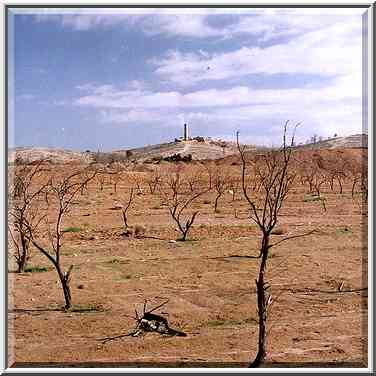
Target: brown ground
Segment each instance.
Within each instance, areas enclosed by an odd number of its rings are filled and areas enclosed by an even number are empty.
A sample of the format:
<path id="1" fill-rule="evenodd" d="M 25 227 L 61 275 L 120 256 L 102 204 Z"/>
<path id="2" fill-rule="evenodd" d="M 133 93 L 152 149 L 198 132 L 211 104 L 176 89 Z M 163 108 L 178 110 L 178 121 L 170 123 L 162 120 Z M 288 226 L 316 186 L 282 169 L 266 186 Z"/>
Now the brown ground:
<path id="1" fill-rule="evenodd" d="M 53 366 L 85 365 L 103 367 L 149 366 L 246 367 L 256 354 L 257 337 L 255 281 L 259 259 L 241 256 L 256 256 L 260 238 L 257 227 L 246 219 L 234 219 L 233 207 L 246 208 L 242 201 L 232 202 L 229 193 L 219 200 L 220 213 L 214 214 L 212 205 L 213 193 L 199 199 L 195 205 L 200 211 L 190 235 L 190 242 L 168 242 L 178 236 L 166 207 L 161 206 L 158 197 L 147 194 L 138 197 L 129 217 L 129 223 L 147 225 L 149 234 L 166 240 L 125 238 L 122 234 L 120 210 L 113 210 L 115 199 L 121 197 L 126 188 L 123 182 L 115 195 L 108 184 L 102 192 L 92 183 L 88 195 L 78 196 L 63 227 L 76 226 L 81 231 L 65 233 L 62 264 L 75 266 L 71 287 L 75 309 L 69 312 L 62 311 L 63 294 L 55 272 L 46 258 L 35 251 L 31 261 L 32 266 L 51 268 L 46 272 L 16 274 L 12 256 L 9 251 L 9 367 L 27 363 L 32 367 L 51 362 Z M 272 295 L 276 298 L 269 321 L 268 367 L 285 366 L 324 366 L 367 367 L 367 217 L 361 214 L 359 205 L 351 199 L 351 183 L 347 182 L 343 195 L 324 188 L 327 213 L 318 202 L 304 202 L 307 188 L 299 186 L 291 193 L 281 213 L 279 226 L 284 234 L 272 236 L 275 242 L 285 236 L 304 233 L 316 228 L 316 234 L 286 241 L 271 250 L 272 255 L 268 262 L 267 277 L 271 284 Z M 187 337 L 165 337 L 153 332 L 141 338 L 126 337 L 104 343 L 97 339 L 128 333 L 135 325 L 133 318 L 135 306 L 140 312 L 145 298 L 151 307 L 163 302 L 167 297 L 169 301 L 162 309 L 171 326 L 187 333 Z"/>

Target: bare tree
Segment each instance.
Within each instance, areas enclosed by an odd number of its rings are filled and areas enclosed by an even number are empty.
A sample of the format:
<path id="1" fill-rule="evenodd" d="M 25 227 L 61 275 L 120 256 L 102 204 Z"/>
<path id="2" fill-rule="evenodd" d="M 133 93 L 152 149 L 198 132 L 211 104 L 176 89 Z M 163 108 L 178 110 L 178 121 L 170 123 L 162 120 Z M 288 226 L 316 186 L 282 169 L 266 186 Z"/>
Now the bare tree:
<path id="1" fill-rule="evenodd" d="M 272 296 L 268 291 L 270 286 L 265 280 L 265 275 L 268 257 L 270 248 L 284 241 L 300 235 L 285 238 L 274 244 L 270 243 L 271 234 L 278 222 L 278 216 L 293 183 L 295 175 L 291 170 L 291 165 L 292 147 L 294 140 L 294 133 L 290 145 L 286 144 L 287 128 L 288 122 L 284 125 L 283 140 L 283 147 L 279 150 L 273 150 L 265 153 L 251 163 L 260 180 L 261 190 L 261 194 L 250 190 L 253 189 L 247 184 L 246 175 L 247 166 L 249 168 L 250 161 L 246 159 L 246 155 L 243 148 L 240 147 L 239 140 L 239 132 L 237 132 L 237 142 L 242 164 L 242 188 L 244 196 L 250 208 L 250 219 L 257 224 L 261 232 L 262 236 L 259 254 L 260 260 L 258 275 L 256 279 L 257 307 L 259 329 L 258 344 L 258 352 L 250 367 L 257 367 L 264 361 L 266 354 L 267 320 L 269 310 L 272 303 Z"/>
<path id="2" fill-rule="evenodd" d="M 197 166 L 193 165 L 188 165 L 184 173 L 184 177 L 188 185 L 191 192 L 195 192 L 195 191 L 199 190 L 203 183 L 203 170 L 201 165 Z"/>
<path id="3" fill-rule="evenodd" d="M 189 231 L 194 222 L 195 219 L 198 214 L 198 210 L 189 215 L 185 214 L 186 211 L 193 202 L 199 197 L 208 191 L 207 189 L 196 192 L 191 192 L 185 185 L 182 177 L 180 165 L 175 170 L 169 173 L 167 178 L 164 182 L 160 189 L 161 194 L 172 218 L 175 221 L 182 236 L 177 240 L 185 241 Z"/>
<path id="4" fill-rule="evenodd" d="M 97 181 L 99 185 L 100 191 L 103 191 L 105 183 L 107 179 L 107 174 L 108 176 L 107 169 L 102 165 L 98 165 L 96 171 L 97 171 L 96 178 Z"/>
<path id="5" fill-rule="evenodd" d="M 214 212 L 217 213 L 218 211 L 218 201 L 220 198 L 225 192 L 229 187 L 229 177 L 226 171 L 222 171 L 224 169 L 218 166 L 217 167 L 214 174 L 213 181 L 213 185 L 214 189 L 216 192 L 216 197 L 214 203 Z"/>
<path id="6" fill-rule="evenodd" d="M 131 188 L 128 200 L 124 200 L 122 204 L 122 209 L 121 209 L 124 226 L 125 234 L 128 230 L 128 226 L 129 228 L 127 213 L 133 201 L 134 197 L 134 190 L 135 189 Z"/>
<path id="7" fill-rule="evenodd" d="M 108 172 L 109 178 L 110 176 L 110 181 L 113 187 L 114 193 L 117 193 L 117 187 L 122 178 L 122 167 L 119 162 L 116 162 L 112 164 L 110 169 Z"/>
<path id="8" fill-rule="evenodd" d="M 241 184 L 241 180 L 239 176 L 231 176 L 229 179 L 229 193 L 231 194 L 233 203 L 236 199 L 236 196 L 240 189 Z"/>
<path id="9" fill-rule="evenodd" d="M 151 194 L 153 195 L 158 187 L 162 181 L 162 175 L 159 167 L 157 167 L 149 174 L 148 174 L 145 180 L 149 187 L 150 193 Z"/>
<path id="10" fill-rule="evenodd" d="M 71 290 L 70 287 L 71 273 L 73 269 L 72 264 L 65 273 L 61 263 L 61 257 L 62 241 L 64 233 L 61 227 L 64 218 L 69 212 L 72 201 L 81 189 L 82 185 L 87 183 L 94 178 L 97 172 L 95 171 L 83 181 L 80 177 L 82 171 L 76 171 L 69 175 L 61 177 L 57 179 L 52 178 L 49 183 L 48 188 L 48 193 L 51 198 L 48 202 L 56 206 L 53 219 L 42 215 L 47 218 L 47 234 L 49 241 L 49 246 L 45 245 L 38 236 L 38 228 L 27 222 L 25 223 L 28 229 L 27 238 L 53 265 L 58 275 L 63 290 L 65 302 L 65 309 L 70 309 L 72 304 Z M 54 224 L 52 229 L 50 225 L 51 221 Z M 38 222 L 41 222 L 42 216 Z"/>
<path id="11" fill-rule="evenodd" d="M 334 188 L 334 181 L 337 181 L 339 188 L 339 193 L 342 194 L 343 192 L 343 184 L 347 177 L 350 167 L 351 162 L 341 155 L 340 156 L 336 156 L 331 158 L 327 158 L 327 160 L 322 162 L 321 168 L 325 171 L 328 178 L 331 190 L 335 189 Z"/>
<path id="12" fill-rule="evenodd" d="M 204 165 L 206 172 L 208 176 L 208 187 L 210 191 L 213 187 L 213 181 L 215 173 L 216 167 L 216 166 L 212 161 L 211 163 L 207 163 Z"/>
<path id="13" fill-rule="evenodd" d="M 21 273 L 24 272 L 27 262 L 30 258 L 30 241 L 27 236 L 29 225 L 33 230 L 39 225 L 39 198 L 46 190 L 48 182 L 41 182 L 41 175 L 44 171 L 43 166 L 43 159 L 33 166 L 27 165 L 14 173 L 13 185 L 11 189 L 10 197 L 13 197 L 9 206 L 10 222 L 8 225 L 8 231 L 15 249 L 14 255 L 18 267 L 17 272 Z"/>
<path id="14" fill-rule="evenodd" d="M 144 193 L 142 186 L 142 176 L 135 172 L 136 173 L 129 173 L 127 174 L 129 179 L 137 188 L 137 194 L 139 195 L 143 195 Z"/>

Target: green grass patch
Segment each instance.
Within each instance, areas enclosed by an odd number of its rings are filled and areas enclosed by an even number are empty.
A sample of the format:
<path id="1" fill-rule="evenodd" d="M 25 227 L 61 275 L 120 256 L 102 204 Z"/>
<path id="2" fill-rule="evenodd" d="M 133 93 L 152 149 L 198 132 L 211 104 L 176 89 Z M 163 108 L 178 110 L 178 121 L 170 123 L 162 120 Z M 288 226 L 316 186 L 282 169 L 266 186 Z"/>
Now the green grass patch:
<path id="1" fill-rule="evenodd" d="M 32 266 L 27 266 L 24 271 L 27 272 L 31 273 L 46 272 L 50 270 L 51 269 L 46 267 Z"/>
<path id="2" fill-rule="evenodd" d="M 132 279 L 133 276 L 130 274 L 125 274 L 127 275 L 123 275 L 122 278 L 123 279 Z"/>
<path id="3" fill-rule="evenodd" d="M 108 261 L 107 262 L 107 263 L 112 264 L 120 264 L 121 262 L 122 261 L 116 258 L 115 258 L 113 259 L 112 259 Z"/>
<path id="4" fill-rule="evenodd" d="M 142 275 L 144 274 L 139 274 L 135 273 L 137 274 L 122 274 L 114 279 L 114 280 L 119 281 L 124 281 L 132 279 L 138 279 L 144 276 Z"/>
<path id="5" fill-rule="evenodd" d="M 321 196 L 315 195 L 306 195 L 304 199 L 302 200 L 305 202 L 309 202 L 324 201 L 327 199 Z"/>
<path id="6" fill-rule="evenodd" d="M 216 327 L 225 325 L 227 321 L 225 320 L 211 320 L 206 323 L 208 327 Z"/>
<path id="7" fill-rule="evenodd" d="M 348 227 L 345 227 L 337 229 L 337 233 L 342 234 L 348 234 L 352 233 L 351 229 Z"/>
<path id="8" fill-rule="evenodd" d="M 82 228 L 78 227 L 69 227 L 65 228 L 62 232 L 67 233 L 76 233 L 82 231 Z"/>
<path id="9" fill-rule="evenodd" d="M 96 304 L 92 304 L 88 303 L 90 304 L 73 304 L 72 306 L 69 310 L 69 312 L 86 313 L 104 312 L 105 310 L 103 307 L 103 306 Z"/>

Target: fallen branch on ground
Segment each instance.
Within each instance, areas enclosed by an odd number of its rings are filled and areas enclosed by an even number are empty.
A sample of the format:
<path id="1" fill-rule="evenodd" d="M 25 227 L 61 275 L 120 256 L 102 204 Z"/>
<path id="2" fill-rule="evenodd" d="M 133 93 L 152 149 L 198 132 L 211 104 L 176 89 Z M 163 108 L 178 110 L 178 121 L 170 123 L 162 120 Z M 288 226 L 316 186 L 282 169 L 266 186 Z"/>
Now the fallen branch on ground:
<path id="1" fill-rule="evenodd" d="M 140 317 L 136 309 L 135 310 L 135 316 L 134 318 L 137 323 L 135 328 L 131 331 L 126 334 L 117 335 L 117 336 L 101 338 L 97 339 L 98 341 L 102 341 L 102 345 L 112 340 L 123 338 L 128 336 L 137 337 L 144 335 L 148 332 L 156 332 L 162 335 L 171 336 L 187 336 L 186 333 L 170 328 L 167 319 L 157 314 L 153 313 L 155 311 L 167 304 L 168 300 L 155 307 L 148 311 L 146 310 L 147 302 L 145 299 L 143 310 L 143 315 Z"/>

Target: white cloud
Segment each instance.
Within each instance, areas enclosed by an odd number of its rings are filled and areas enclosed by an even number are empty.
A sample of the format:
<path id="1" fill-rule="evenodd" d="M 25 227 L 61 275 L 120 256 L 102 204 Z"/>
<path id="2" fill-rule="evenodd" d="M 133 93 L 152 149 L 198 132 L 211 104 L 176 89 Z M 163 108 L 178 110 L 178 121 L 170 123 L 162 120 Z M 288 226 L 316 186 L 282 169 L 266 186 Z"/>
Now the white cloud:
<path id="1" fill-rule="evenodd" d="M 178 14 L 174 15 L 156 15 L 147 17 L 144 21 L 142 26 L 145 33 L 152 35 L 162 34 L 171 35 L 187 36 L 195 38 L 203 38 L 226 35 L 226 30 L 210 27 L 206 21 L 207 16 L 198 14 L 193 16 L 189 14 Z"/>
<path id="2" fill-rule="evenodd" d="M 190 36 L 199 38 L 222 35 L 223 31 L 209 26 L 206 21 L 206 14 L 201 14 L 197 12 L 171 12 L 171 10 L 141 9 L 132 12 L 130 8 L 129 11 L 111 12 L 81 12 L 54 14 L 45 13 L 34 15 L 37 22 L 56 22 L 67 28 L 78 31 L 85 31 L 98 28 L 108 28 L 116 26 L 132 26 L 137 25 L 142 31 L 148 35 L 155 35 L 160 34 Z"/>
<path id="3" fill-rule="evenodd" d="M 60 23 L 64 27 L 79 31 L 84 31 L 99 28 L 108 28 L 121 25 L 126 26 L 138 26 L 140 30 L 149 35 L 163 34 L 170 36 L 188 36 L 193 38 L 220 37 L 230 38 L 240 33 L 257 36 L 261 42 L 280 36 L 292 36 L 297 35 L 333 24 L 343 22 L 345 16 L 361 15 L 365 9 L 347 9 L 343 8 L 321 9 L 315 9 L 241 8 L 232 9 L 228 8 L 120 8 L 115 11 L 109 8 L 87 9 L 83 8 L 71 9 L 30 9 L 23 12 L 35 14 L 36 21 L 41 22 L 47 21 Z M 215 17 L 220 15 L 230 15 L 235 16 L 233 22 L 225 26 L 219 27 L 212 27 L 209 22 L 209 17 Z"/>
<path id="4" fill-rule="evenodd" d="M 266 137 L 273 142 L 278 141 L 280 136 L 280 127 L 286 119 L 303 122 L 302 133 L 306 139 L 314 132 L 325 137 L 335 133 L 344 134 L 361 133 L 361 98 L 341 89 L 341 85 L 347 88 L 346 80 L 340 79 L 336 86 L 324 89 L 314 88 L 274 90 L 256 90 L 243 86 L 220 90 L 214 89 L 194 91 L 183 94 L 177 91 L 169 92 L 159 92 L 136 90 L 120 90 L 104 85 L 95 88 L 89 93 L 76 99 L 75 104 L 86 107 L 97 109 L 100 113 L 101 122 L 128 124 L 151 124 L 166 127 L 177 126 L 185 121 L 198 126 L 211 127 L 216 132 L 224 129 L 231 134 L 236 127 L 256 127 L 261 134 L 259 126 L 268 127 L 264 129 L 263 144 Z M 276 130 L 273 135 L 273 126 Z"/>
<path id="5" fill-rule="evenodd" d="M 185 54 L 178 51 L 169 51 L 164 58 L 150 60 L 150 64 L 157 65 L 156 72 L 162 79 L 167 79 L 179 85 L 191 85 L 204 80 L 220 80 L 257 73 L 275 74 L 280 73 L 305 73 L 327 75 L 352 74 L 361 71 L 362 46 L 361 39 L 362 26 L 360 17 L 355 18 L 351 17 L 347 22 L 332 24 L 318 30 L 311 31 L 293 39 L 287 43 L 274 45 L 265 48 L 255 47 L 243 47 L 237 50 L 229 52 L 215 53 L 205 56 L 202 52 Z"/>
<path id="6" fill-rule="evenodd" d="M 325 103 L 329 106 L 342 101 L 361 100 L 361 97 L 352 92 L 341 90 L 348 87 L 349 83 L 344 78 L 340 78 L 334 87 L 323 88 L 278 89 L 269 89 L 257 90 L 244 86 L 239 86 L 228 89 L 211 89 L 194 91 L 183 94 L 178 91 L 165 91 L 119 90 L 110 85 L 103 85 L 93 88 L 91 92 L 77 98 L 74 103 L 81 106 L 88 106 L 98 108 L 116 108 L 120 109 L 131 108 L 195 108 L 204 107 L 211 108 L 231 106 L 258 105 L 266 106 L 271 105 L 286 106 L 292 104 L 302 106 L 309 106 L 315 103 Z"/>
<path id="7" fill-rule="evenodd" d="M 148 35 L 186 36 L 192 38 L 242 36 L 243 47 L 236 50 L 211 53 L 200 46 L 194 54 L 173 50 L 160 57 L 149 61 L 155 68 L 156 77 L 175 86 L 173 90 L 154 90 L 149 82 L 131 81 L 120 87 L 109 84 L 101 85 L 90 83 L 78 86 L 81 95 L 73 102 L 77 105 L 98 110 L 101 121 L 125 124 L 158 124 L 162 126 L 176 126 L 184 120 L 202 127 L 210 126 L 219 135 L 232 134 L 237 127 L 248 127 L 266 131 L 262 140 L 268 139 L 278 142 L 280 137 L 280 126 L 288 119 L 304 122 L 301 129 L 304 138 L 316 133 L 325 137 L 335 133 L 344 134 L 360 133 L 362 128 L 361 120 L 362 72 L 362 32 L 361 13 L 365 10 L 347 9 L 264 9 L 238 10 L 226 9 L 218 10 L 180 9 L 149 10 L 147 15 L 145 9 L 114 15 L 109 13 L 81 14 L 45 15 L 43 20 L 59 22 L 65 27 L 77 30 L 89 30 L 95 28 L 107 28 L 116 25 L 134 26 Z M 228 89 L 210 88 L 210 81 L 216 81 L 218 86 L 254 73 L 271 75 L 285 73 L 292 75 L 311 74 L 323 77 L 321 88 L 313 87 L 278 89 L 278 81 L 274 81 L 276 89 L 256 90 L 243 84 Z M 238 18 L 222 27 L 213 27 L 209 21 L 209 14 L 240 14 Z M 206 90 L 186 90 L 198 83 L 204 83 Z M 279 44 L 265 45 L 272 40 Z"/>
<path id="8" fill-rule="evenodd" d="M 35 20 L 38 22 L 52 22 L 59 23 L 64 27 L 78 31 L 85 31 L 97 28 L 108 28 L 119 25 L 133 25 L 145 16 L 141 14 L 132 14 L 114 13 L 92 12 L 89 13 L 77 11 L 70 11 L 65 12 L 61 11 L 57 13 L 51 12 L 39 13 L 35 15 Z"/>
<path id="9" fill-rule="evenodd" d="M 218 107 L 214 114 L 210 114 L 209 118 L 217 117 L 217 123 L 245 123 L 246 121 L 264 123 L 269 118 L 280 119 L 281 124 L 286 119 L 302 120 L 309 127 L 309 131 L 328 136 L 338 133 L 360 133 L 362 129 L 362 25 L 360 16 L 347 16 L 341 20 L 337 17 L 330 22 L 330 18 L 311 20 L 308 25 L 301 20 L 284 20 L 287 29 L 264 27 L 261 23 L 251 27 L 254 33 L 258 30 L 269 34 L 288 33 L 297 35 L 286 43 L 273 45 L 265 48 L 255 47 L 243 47 L 235 51 L 207 54 L 200 53 L 188 54 L 170 50 L 162 59 L 149 61 L 157 67 L 155 73 L 162 79 L 181 86 L 187 87 L 204 81 L 206 85 L 210 85 L 210 81 L 225 82 L 234 78 L 240 79 L 248 74 L 268 74 L 272 80 L 273 74 L 284 73 L 292 75 L 313 74 L 321 78 L 322 88 L 307 87 L 299 89 L 278 90 L 278 80 L 274 81 L 276 89 L 264 90 L 253 90 L 244 86 L 222 91 L 209 90 L 187 94 L 181 102 L 193 105 L 199 102 Z M 255 17 L 251 17 L 236 25 L 239 30 Z M 231 110 L 219 106 L 233 106 Z"/>

